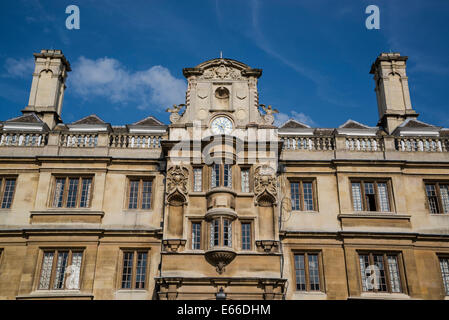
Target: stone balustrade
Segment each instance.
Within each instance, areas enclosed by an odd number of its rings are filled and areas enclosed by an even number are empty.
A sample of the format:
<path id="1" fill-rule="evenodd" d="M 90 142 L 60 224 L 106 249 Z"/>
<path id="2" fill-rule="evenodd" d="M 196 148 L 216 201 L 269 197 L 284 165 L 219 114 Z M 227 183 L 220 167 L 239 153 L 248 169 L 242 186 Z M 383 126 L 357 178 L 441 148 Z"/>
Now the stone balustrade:
<path id="1" fill-rule="evenodd" d="M 395 139 L 395 147 L 397 151 L 404 152 L 449 152 L 449 138 L 429 137 L 400 137 Z"/>
<path id="2" fill-rule="evenodd" d="M 133 149 L 139 148 L 156 149 L 161 147 L 161 143 L 162 137 L 158 135 L 147 135 L 125 134 L 111 134 L 109 141 L 109 146 L 115 148 L 135 148 Z"/>
<path id="3" fill-rule="evenodd" d="M 334 137 L 330 136 L 305 136 L 283 137 L 281 135 L 281 141 L 284 141 L 283 148 L 285 150 L 301 150 L 316 151 L 335 150 L 335 141 Z"/>
<path id="4" fill-rule="evenodd" d="M 350 137 L 346 137 L 345 146 L 346 146 L 346 150 L 355 151 L 373 152 L 378 151 L 384 151 L 384 143 L 382 138 L 376 137 L 368 137 L 364 136 L 362 137 L 352 136 Z"/>
<path id="5" fill-rule="evenodd" d="M 87 147 L 92 148 L 97 146 L 98 142 L 98 134 L 94 133 L 95 134 L 89 133 L 79 133 L 69 134 L 63 133 L 60 135 L 59 146 L 62 147 L 85 148 Z"/>
<path id="6" fill-rule="evenodd" d="M 48 141 L 48 133 L 27 133 L 19 132 L 21 133 L 13 132 L 5 132 L 1 134 L 0 143 L 0 147 L 8 146 L 21 147 L 42 147 L 46 145 Z"/>

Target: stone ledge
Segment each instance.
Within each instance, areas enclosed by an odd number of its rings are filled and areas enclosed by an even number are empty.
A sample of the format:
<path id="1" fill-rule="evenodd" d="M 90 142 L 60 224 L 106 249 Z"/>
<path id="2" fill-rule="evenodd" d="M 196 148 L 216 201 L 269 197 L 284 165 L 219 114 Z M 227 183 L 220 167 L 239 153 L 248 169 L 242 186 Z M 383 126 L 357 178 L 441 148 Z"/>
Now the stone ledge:
<path id="1" fill-rule="evenodd" d="M 71 300 L 74 299 L 93 300 L 94 295 L 90 293 L 83 293 L 77 290 L 57 290 L 59 291 L 51 290 L 44 290 L 40 291 L 34 291 L 27 295 L 20 295 L 16 296 L 16 300 L 26 300 L 43 299 L 56 300 L 67 299 Z"/>
<path id="2" fill-rule="evenodd" d="M 385 227 L 400 228 L 411 229 L 411 216 L 407 215 L 391 213 L 381 213 L 377 212 L 375 213 L 362 213 L 340 214 L 337 216 L 341 223 L 343 228 L 354 227 Z"/>
<path id="3" fill-rule="evenodd" d="M 76 210 L 67 210 L 62 210 L 33 211 L 30 212 L 30 224 L 49 223 L 97 223 L 97 224 L 101 223 L 104 215 L 104 211 Z"/>
<path id="4" fill-rule="evenodd" d="M 349 299 L 353 299 L 382 300 L 409 300 L 413 299 L 414 300 L 418 300 L 412 298 L 408 295 L 403 293 L 371 293 L 366 292 L 360 294 L 362 295 L 358 296 L 351 296 L 347 298 Z"/>

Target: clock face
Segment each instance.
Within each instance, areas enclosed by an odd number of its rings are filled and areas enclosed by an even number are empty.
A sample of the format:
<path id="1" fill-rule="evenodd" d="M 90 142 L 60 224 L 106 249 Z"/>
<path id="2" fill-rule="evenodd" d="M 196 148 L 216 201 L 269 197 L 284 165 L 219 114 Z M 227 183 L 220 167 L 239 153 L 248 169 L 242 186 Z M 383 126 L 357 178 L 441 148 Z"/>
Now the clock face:
<path id="1" fill-rule="evenodd" d="M 232 133 L 233 125 L 230 119 L 226 117 L 217 117 L 212 121 L 211 125 L 211 129 L 214 134 L 228 134 Z"/>

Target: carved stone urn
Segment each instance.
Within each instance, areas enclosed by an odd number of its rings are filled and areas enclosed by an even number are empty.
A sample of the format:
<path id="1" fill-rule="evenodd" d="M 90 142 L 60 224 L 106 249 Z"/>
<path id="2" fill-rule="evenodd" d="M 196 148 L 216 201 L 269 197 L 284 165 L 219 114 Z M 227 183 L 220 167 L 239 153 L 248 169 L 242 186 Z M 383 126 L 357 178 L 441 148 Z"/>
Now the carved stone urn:
<path id="1" fill-rule="evenodd" d="M 206 260 L 212 265 L 216 267 L 216 271 L 220 274 L 221 274 L 225 271 L 225 267 L 233 261 L 236 255 L 236 253 L 233 249 L 226 247 L 216 247 L 207 251 L 206 250 L 205 256 Z"/>

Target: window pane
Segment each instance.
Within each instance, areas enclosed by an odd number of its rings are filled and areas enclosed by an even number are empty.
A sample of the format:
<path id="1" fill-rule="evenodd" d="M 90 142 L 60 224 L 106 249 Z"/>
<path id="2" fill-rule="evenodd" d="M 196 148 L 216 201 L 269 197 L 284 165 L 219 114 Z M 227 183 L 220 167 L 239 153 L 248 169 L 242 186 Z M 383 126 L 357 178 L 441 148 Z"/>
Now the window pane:
<path id="1" fill-rule="evenodd" d="M 232 234 L 231 223 L 229 220 L 225 219 L 223 221 L 223 245 L 226 246 L 231 247 L 232 245 Z"/>
<path id="2" fill-rule="evenodd" d="M 380 210 L 383 212 L 389 212 L 390 210 L 389 204 L 388 193 L 387 184 L 385 183 L 379 183 L 377 184 L 379 195 Z"/>
<path id="3" fill-rule="evenodd" d="M 139 181 L 137 180 L 133 180 L 131 181 L 130 181 L 129 200 L 129 204 L 128 208 L 131 209 L 137 209 L 138 203 L 138 193 Z"/>
<path id="4" fill-rule="evenodd" d="M 388 265 L 390 280 L 391 292 L 395 293 L 399 293 L 401 292 L 401 288 L 399 272 L 398 264 L 397 260 L 397 256 L 395 256 L 391 255 L 387 257 L 388 261 Z"/>
<path id="5" fill-rule="evenodd" d="M 320 289 L 319 273 L 318 260 L 318 255 L 316 254 L 308 254 L 308 262 L 309 272 L 310 290 L 313 291 L 319 291 Z"/>
<path id="6" fill-rule="evenodd" d="M 124 252 L 123 257 L 123 266 L 122 279 L 122 283 L 121 287 L 124 289 L 130 289 L 131 287 L 132 276 L 133 262 L 134 255 L 133 252 Z"/>
<path id="7" fill-rule="evenodd" d="M 296 281 L 296 289 L 300 291 L 305 291 L 306 289 L 305 274 L 305 265 L 304 256 L 305 255 L 301 254 L 299 255 L 295 255 L 295 261 Z"/>
<path id="8" fill-rule="evenodd" d="M 197 192 L 201 192 L 202 190 L 202 168 L 194 168 L 194 191 Z"/>
<path id="9" fill-rule="evenodd" d="M 5 182 L 5 186 L 2 203 L 2 208 L 10 208 L 12 203 L 15 185 L 15 179 L 6 179 Z M 1 184 L 0 186 L 1 188 Z"/>
<path id="10" fill-rule="evenodd" d="M 152 185 L 152 181 L 146 180 L 145 179 L 142 183 L 142 209 L 150 209 L 151 205 L 151 199 Z"/>
<path id="11" fill-rule="evenodd" d="M 449 213 L 449 186 L 447 185 L 440 185 L 441 201 L 444 214 L 445 213 Z"/>
<path id="12" fill-rule="evenodd" d="M 39 285 L 39 289 L 49 289 L 51 277 L 52 267 L 53 264 L 54 252 L 46 252 L 45 251 L 43 260 L 41 273 Z"/>
<path id="13" fill-rule="evenodd" d="M 249 223 L 242 223 L 242 250 L 251 250 L 251 224 Z"/>
<path id="14" fill-rule="evenodd" d="M 385 267 L 384 262 L 383 255 L 374 255 L 373 258 L 374 264 L 378 267 L 379 271 L 379 277 L 378 282 L 379 288 L 376 290 L 385 292 L 388 291 L 387 288 L 386 280 Z"/>
<path id="15" fill-rule="evenodd" d="M 80 207 L 89 207 L 90 205 L 91 189 L 92 179 L 90 178 L 83 178 L 82 181 L 81 197 L 80 202 Z"/>
<path id="16" fill-rule="evenodd" d="M 314 210 L 313 202 L 313 198 L 312 183 L 310 182 L 304 182 L 303 184 L 304 204 L 304 210 L 308 210 L 310 211 Z"/>
<path id="17" fill-rule="evenodd" d="M 449 295 L 449 259 L 447 258 L 440 258 L 440 264 L 442 275 L 444 285 L 445 289 L 445 294 L 448 295 Z"/>
<path id="18" fill-rule="evenodd" d="M 249 169 L 242 169 L 241 172 L 241 191 L 244 192 L 249 192 Z"/>
<path id="19" fill-rule="evenodd" d="M 365 291 L 370 291 L 374 290 L 372 288 L 368 288 L 367 283 L 367 276 L 371 275 L 371 270 L 369 274 L 367 274 L 367 269 L 370 264 L 369 261 L 369 256 L 367 255 L 360 255 L 359 257 L 359 261 L 361 273 L 362 285 L 362 291 L 367 292 Z"/>
<path id="20" fill-rule="evenodd" d="M 220 184 L 220 165 L 218 164 L 214 164 L 212 168 L 211 182 L 211 186 L 214 187 L 218 187 Z"/>
<path id="21" fill-rule="evenodd" d="M 436 188 L 434 184 L 427 184 L 426 187 L 426 191 L 429 203 L 430 211 L 432 213 L 439 213 L 437 197 L 436 190 Z"/>
<path id="22" fill-rule="evenodd" d="M 146 274 L 147 258 L 147 253 L 138 253 L 137 256 L 136 280 L 135 288 L 138 289 L 144 289 L 145 287 Z"/>
<path id="23" fill-rule="evenodd" d="M 80 275 L 81 266 L 82 258 L 82 252 L 76 252 L 72 253 L 72 261 L 70 267 L 70 274 L 67 280 L 67 284 L 66 285 L 67 289 L 79 289 Z"/>
<path id="24" fill-rule="evenodd" d="M 300 184 L 296 182 L 292 182 L 291 185 L 291 194 L 292 210 L 301 210 L 300 205 Z"/>
<path id="25" fill-rule="evenodd" d="M 366 202 L 367 207 L 366 210 L 369 211 L 377 211 L 376 207 L 376 203 L 375 192 L 374 183 L 364 183 L 364 187 Z"/>
<path id="26" fill-rule="evenodd" d="M 53 289 L 64 289 L 64 284 L 67 265 L 68 259 L 68 252 L 59 252 L 58 254 L 56 268 L 55 278 L 54 282 Z"/>
<path id="27" fill-rule="evenodd" d="M 192 223 L 192 249 L 197 250 L 201 249 L 201 223 Z"/>
<path id="28" fill-rule="evenodd" d="M 210 247 L 219 246 L 219 221 L 218 219 L 214 219 L 210 225 L 211 230 L 210 239 Z"/>
<path id="29" fill-rule="evenodd" d="M 62 207 L 63 205 L 63 197 L 65 185 L 66 178 L 57 178 L 55 184 L 55 191 L 54 196 L 53 207 Z"/>
<path id="30" fill-rule="evenodd" d="M 67 199 L 67 207 L 70 208 L 76 207 L 77 196 L 78 190 L 79 178 L 70 178 L 69 181 L 69 185 Z"/>
<path id="31" fill-rule="evenodd" d="M 355 211 L 362 211 L 363 209 L 362 210 L 361 192 L 361 188 L 360 183 L 352 183 L 352 193 L 353 203 L 353 207 Z"/>
<path id="32" fill-rule="evenodd" d="M 230 165 L 228 164 L 224 164 L 224 187 L 232 187 L 232 170 Z"/>

